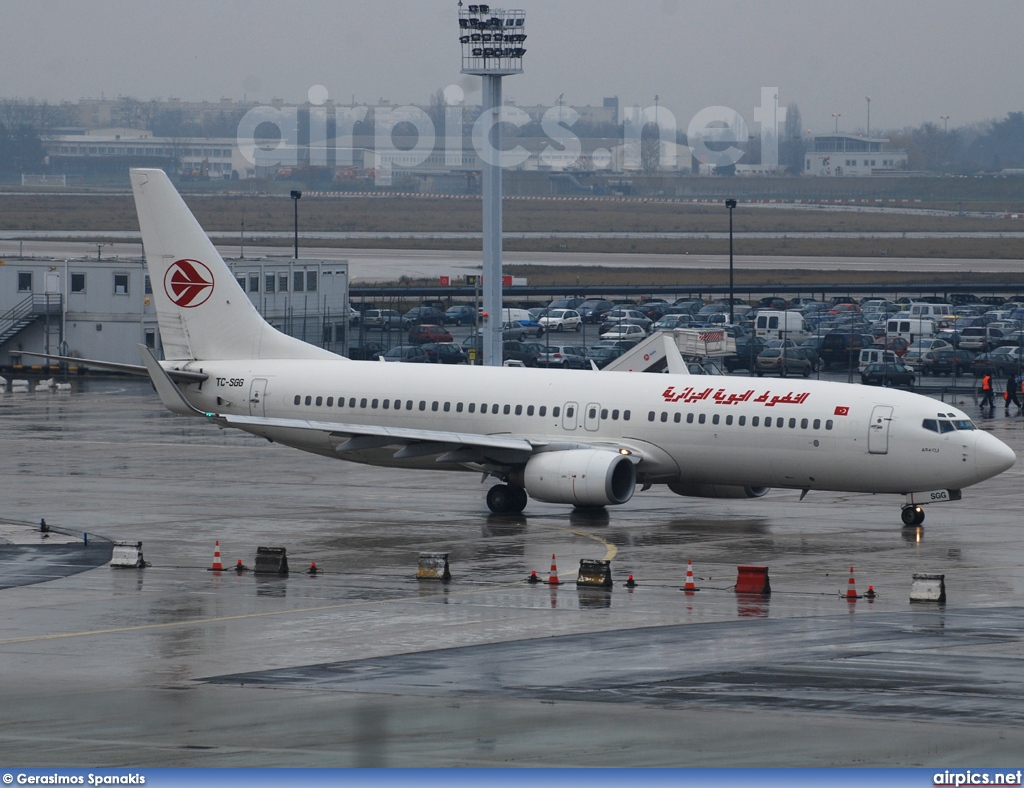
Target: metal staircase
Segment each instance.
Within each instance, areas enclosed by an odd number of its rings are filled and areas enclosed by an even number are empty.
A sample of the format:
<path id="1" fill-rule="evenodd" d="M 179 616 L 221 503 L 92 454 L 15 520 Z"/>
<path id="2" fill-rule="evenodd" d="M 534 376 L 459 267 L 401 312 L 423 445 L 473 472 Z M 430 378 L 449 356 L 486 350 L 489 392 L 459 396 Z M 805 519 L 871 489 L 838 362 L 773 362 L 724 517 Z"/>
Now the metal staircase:
<path id="1" fill-rule="evenodd" d="M 681 355 L 685 358 L 719 358 L 736 353 L 735 339 L 729 336 L 722 329 L 675 329 L 671 331 L 658 331 L 647 338 L 604 367 L 602 371 L 634 371 L 639 372 L 664 370 L 667 364 L 664 346 L 665 336 L 673 339 Z"/>
<path id="2" fill-rule="evenodd" d="M 60 316 L 62 312 L 62 295 L 54 293 L 34 294 L 28 296 L 7 312 L 0 316 L 0 347 L 8 342 L 25 328 L 37 320 L 48 315 L 53 316 Z"/>

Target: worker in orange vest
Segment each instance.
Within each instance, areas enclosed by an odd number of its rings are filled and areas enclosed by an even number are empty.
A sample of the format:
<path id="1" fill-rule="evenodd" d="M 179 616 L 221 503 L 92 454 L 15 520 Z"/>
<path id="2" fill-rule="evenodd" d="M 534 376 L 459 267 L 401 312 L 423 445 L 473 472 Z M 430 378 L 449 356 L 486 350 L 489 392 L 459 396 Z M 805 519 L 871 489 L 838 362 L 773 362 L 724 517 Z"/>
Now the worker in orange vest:
<path id="1" fill-rule="evenodd" d="M 986 374 L 982 381 L 982 398 L 980 406 L 983 409 L 987 407 L 994 410 L 994 402 L 993 379 L 991 374 Z"/>

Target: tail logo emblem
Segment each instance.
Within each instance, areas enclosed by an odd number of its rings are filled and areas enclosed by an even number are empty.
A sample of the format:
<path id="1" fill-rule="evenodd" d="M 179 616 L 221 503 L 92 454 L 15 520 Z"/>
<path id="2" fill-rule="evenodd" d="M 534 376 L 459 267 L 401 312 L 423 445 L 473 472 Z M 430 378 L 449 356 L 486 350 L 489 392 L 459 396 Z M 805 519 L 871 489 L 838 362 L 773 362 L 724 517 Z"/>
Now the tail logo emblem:
<path id="1" fill-rule="evenodd" d="M 182 259 L 173 263 L 166 272 L 164 279 L 165 292 L 174 304 L 182 308 L 192 308 L 200 306 L 207 301 L 212 294 L 214 287 L 213 275 L 210 269 L 204 264 L 196 260 Z"/>

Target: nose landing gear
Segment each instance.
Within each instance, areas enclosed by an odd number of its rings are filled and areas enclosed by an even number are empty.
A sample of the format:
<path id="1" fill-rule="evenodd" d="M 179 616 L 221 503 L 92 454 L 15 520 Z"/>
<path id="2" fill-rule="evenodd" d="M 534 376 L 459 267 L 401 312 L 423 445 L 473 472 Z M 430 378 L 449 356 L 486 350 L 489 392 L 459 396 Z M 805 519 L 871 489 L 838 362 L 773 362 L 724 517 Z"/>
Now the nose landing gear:
<path id="1" fill-rule="evenodd" d="M 919 526 L 924 522 L 925 518 L 924 510 L 921 506 L 907 505 L 902 508 L 902 521 L 905 526 Z"/>

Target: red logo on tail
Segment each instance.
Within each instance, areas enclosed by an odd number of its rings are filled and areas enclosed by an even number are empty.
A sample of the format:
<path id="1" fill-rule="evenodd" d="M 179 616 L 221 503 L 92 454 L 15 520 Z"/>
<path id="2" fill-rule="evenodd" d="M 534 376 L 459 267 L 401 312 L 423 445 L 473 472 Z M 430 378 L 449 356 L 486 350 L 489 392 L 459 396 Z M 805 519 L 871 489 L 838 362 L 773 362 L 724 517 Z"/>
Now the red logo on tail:
<path id="1" fill-rule="evenodd" d="M 197 307 L 206 302 L 212 294 L 214 287 L 214 278 L 210 269 L 204 264 L 196 260 L 182 259 L 173 263 L 168 269 L 164 278 L 165 292 L 174 304 L 183 308 L 192 308 Z"/>

